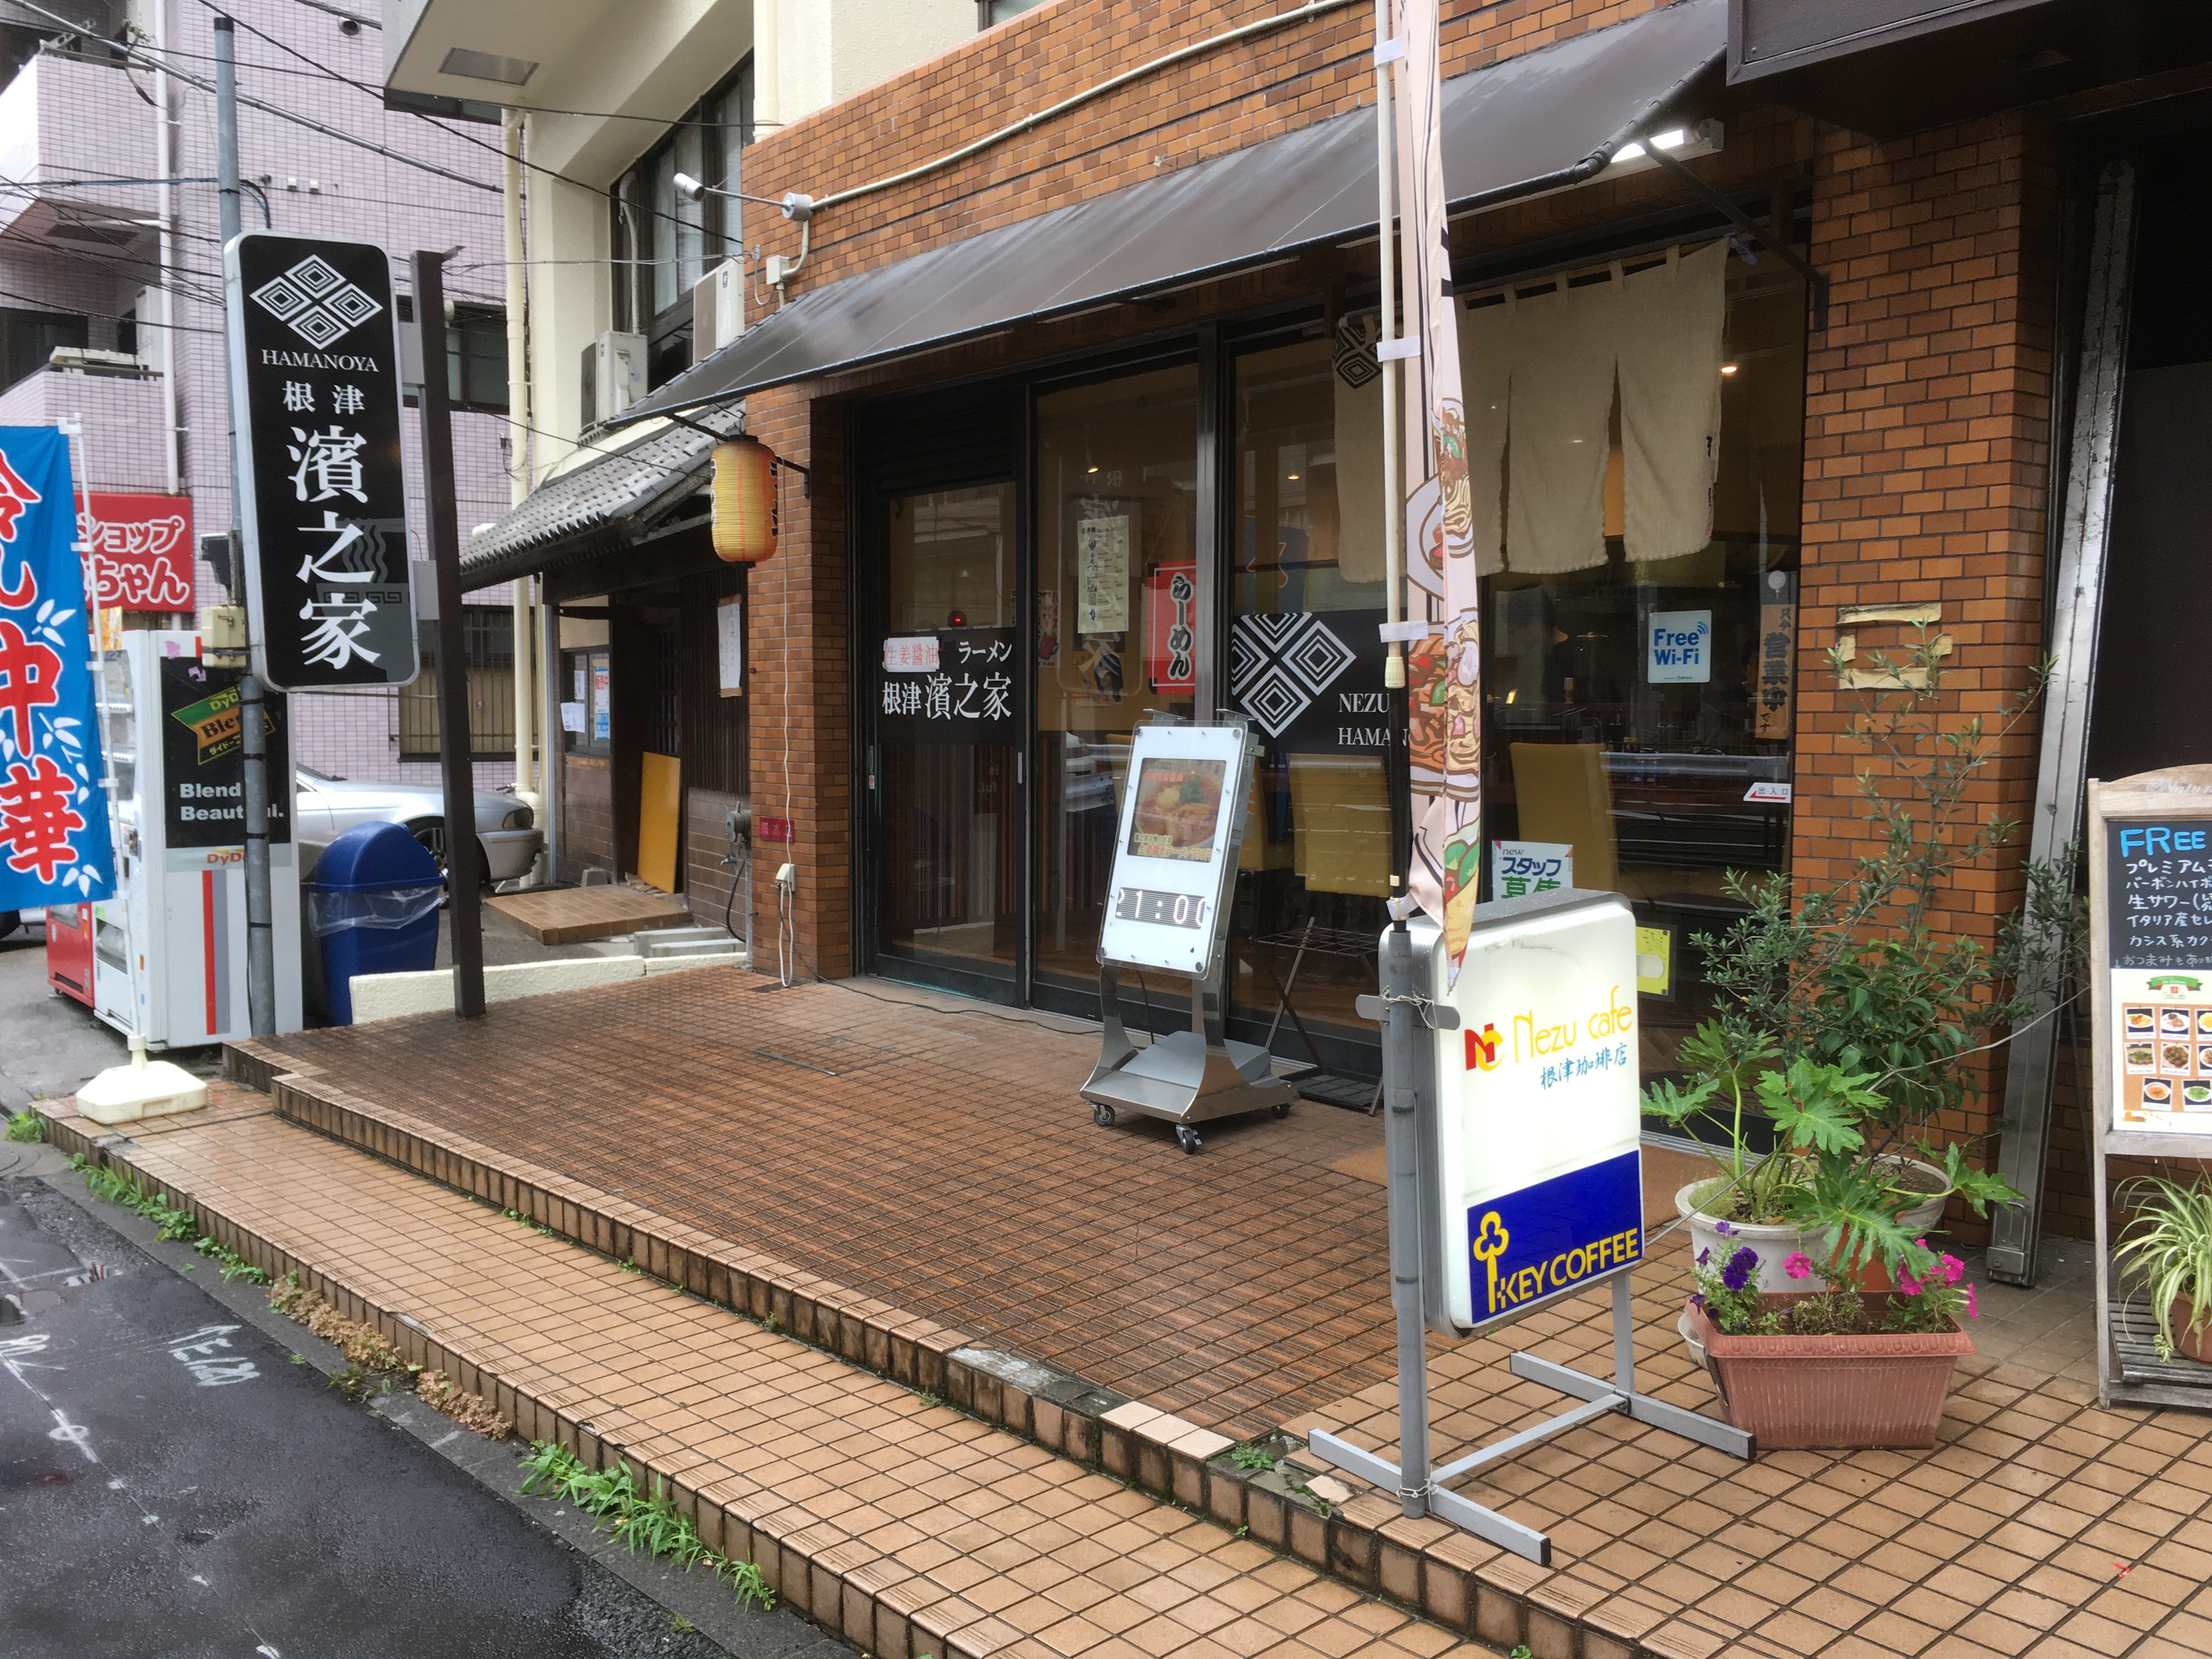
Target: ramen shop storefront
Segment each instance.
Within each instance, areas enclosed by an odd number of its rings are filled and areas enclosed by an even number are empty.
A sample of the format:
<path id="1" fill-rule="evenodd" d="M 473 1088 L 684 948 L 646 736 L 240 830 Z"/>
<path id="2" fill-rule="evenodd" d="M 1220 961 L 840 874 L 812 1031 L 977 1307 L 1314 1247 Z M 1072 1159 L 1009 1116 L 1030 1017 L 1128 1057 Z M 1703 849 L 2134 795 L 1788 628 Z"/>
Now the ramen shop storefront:
<path id="1" fill-rule="evenodd" d="M 1380 1067 L 1374 1033 L 1352 1006 L 1372 985 L 1389 879 L 1380 380 L 1373 313 L 1315 303 L 1081 364 L 879 400 L 853 422 L 858 705 L 860 958 L 871 970 L 1022 1005 L 1095 1015 L 1097 945 L 1133 734 L 1146 720 L 1231 708 L 1250 717 L 1263 740 L 1235 894 L 1231 1031 L 1326 1069 L 1321 1091 L 1364 1106 Z M 1485 568 L 1480 728 L 1487 804 L 1485 896 L 1553 881 L 1622 891 L 1642 927 L 1646 1067 L 1662 1070 L 1705 1004 L 1692 938 L 1741 913 L 1723 874 L 1788 866 L 1806 296 L 1776 260 L 1751 265 L 1709 239 L 1460 289 L 1470 447 Z M 1440 761 L 1458 688 L 1417 649 L 1413 765 Z M 1164 1030 L 1188 1021 L 1183 986 L 1124 979 L 1124 1018 Z"/>

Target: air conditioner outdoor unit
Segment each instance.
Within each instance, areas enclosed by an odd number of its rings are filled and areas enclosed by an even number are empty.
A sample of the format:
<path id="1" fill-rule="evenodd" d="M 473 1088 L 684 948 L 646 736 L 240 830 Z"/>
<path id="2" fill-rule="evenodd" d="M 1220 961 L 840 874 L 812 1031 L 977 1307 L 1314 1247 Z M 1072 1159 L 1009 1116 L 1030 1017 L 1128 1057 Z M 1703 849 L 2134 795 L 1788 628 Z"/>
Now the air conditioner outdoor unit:
<path id="1" fill-rule="evenodd" d="M 696 364 L 744 331 L 744 282 L 741 262 L 732 258 L 710 270 L 692 286 L 693 323 L 692 362 Z"/>
<path id="2" fill-rule="evenodd" d="M 643 396 L 647 387 L 646 338 L 641 334 L 608 330 L 583 349 L 581 366 L 581 406 L 586 419 L 594 423 L 602 422 L 622 412 Z"/>

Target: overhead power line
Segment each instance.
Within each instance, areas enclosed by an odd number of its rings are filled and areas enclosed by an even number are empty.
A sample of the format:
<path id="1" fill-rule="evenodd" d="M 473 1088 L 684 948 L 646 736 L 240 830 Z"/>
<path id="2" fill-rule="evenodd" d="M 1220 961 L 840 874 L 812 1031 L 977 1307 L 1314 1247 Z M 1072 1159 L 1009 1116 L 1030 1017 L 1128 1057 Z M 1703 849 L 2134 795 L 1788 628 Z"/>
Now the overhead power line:
<path id="1" fill-rule="evenodd" d="M 392 149 L 381 144 L 343 132 L 283 107 L 239 93 L 237 102 L 306 129 L 471 188 L 497 195 L 501 187 Z M 211 95 L 216 92 L 212 82 L 187 73 L 162 59 L 166 57 L 127 41 L 112 41 L 107 44 L 133 59 Z M 82 26 L 29 0 L 15 0 L 23 9 L 45 18 L 72 34 L 82 34 Z"/>

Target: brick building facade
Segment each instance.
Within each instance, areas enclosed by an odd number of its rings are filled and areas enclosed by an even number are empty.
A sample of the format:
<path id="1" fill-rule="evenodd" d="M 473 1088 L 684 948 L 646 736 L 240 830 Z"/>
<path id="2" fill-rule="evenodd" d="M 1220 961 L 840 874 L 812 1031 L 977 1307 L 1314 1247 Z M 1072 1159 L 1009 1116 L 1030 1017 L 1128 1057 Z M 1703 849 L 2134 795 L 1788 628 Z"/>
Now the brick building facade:
<path id="1" fill-rule="evenodd" d="M 1828 653 L 1848 633 L 1863 653 L 1908 643 L 1894 620 L 1850 621 L 1864 608 L 1918 606 L 1948 640 L 1945 720 L 1985 719 L 2029 689 L 2045 651 L 2087 213 L 2098 166 L 2115 149 L 2196 131 L 2212 75 L 2188 64 L 1953 112 L 1938 88 L 1920 129 L 1876 138 L 1826 114 L 1820 97 L 1726 75 L 1727 6 L 1504 3 L 1445 6 L 1443 66 L 1479 110 L 1488 75 L 1618 30 L 1703 27 L 1711 48 L 1664 105 L 1701 179 L 1826 276 L 1825 318 L 1761 239 L 1649 161 L 1455 215 L 1449 234 L 1457 294 L 1511 311 L 1726 246 L 1729 403 L 1718 434 L 1722 494 L 1741 483 L 1757 501 L 1735 539 L 1638 573 L 1617 546 L 1618 501 L 1607 505 L 1606 569 L 1505 561 L 1484 627 L 1559 635 L 1498 675 L 1538 690 L 1567 741 L 1599 750 L 1615 805 L 1682 759 L 1674 806 L 1699 824 L 1727 820 L 1714 779 L 1790 781 L 1789 805 L 1724 832 L 1770 839 L 1765 864 L 1809 890 L 1842 881 L 1871 842 Z M 745 429 L 785 459 L 779 550 L 746 574 L 747 805 L 790 836 L 753 849 L 751 912 L 766 920 L 788 903 L 799 961 L 823 976 L 886 971 L 1012 1000 L 1079 1009 L 1081 945 L 1047 940 L 1087 855 L 1069 803 L 1110 744 L 1079 702 L 1174 702 L 1134 691 L 1139 592 L 1116 631 L 1120 681 L 1064 697 L 1066 719 L 1048 732 L 1038 712 L 1076 654 L 1041 549 L 1115 521 L 1092 495 L 1048 495 L 1039 455 L 1090 440 L 1112 386 L 1188 373 L 1199 434 L 1184 463 L 1143 462 L 1197 515 L 1191 569 L 1212 559 L 1221 637 L 1267 608 L 1257 537 L 1276 532 L 1278 586 L 1336 592 L 1318 574 L 1319 494 L 1295 514 L 1254 480 L 1264 367 L 1334 351 L 1376 304 L 1374 242 L 1352 234 L 1048 315 L 1018 315 L 893 356 L 854 348 L 808 379 L 763 371 L 742 385 Z M 1024 119 L 1132 69 L 1279 12 L 1256 0 L 1200 9 L 1056 0 L 772 131 L 744 150 L 746 195 L 836 197 L 1012 129 L 973 155 L 820 209 L 806 228 L 749 202 L 739 240 L 747 256 L 805 257 L 781 302 L 827 307 L 843 284 L 1296 135 L 1373 104 L 1370 9 L 1348 5 L 1205 48 L 1033 125 Z M 929 623 L 942 640 L 1000 629 L 1041 665 L 1003 762 L 979 749 L 950 763 L 905 829 L 887 827 L 884 799 L 917 729 L 883 721 L 884 653 L 928 538 L 979 549 L 1003 529 L 1022 568 L 972 619 L 963 600 Z M 1762 726 L 1729 694 L 1734 657 L 1655 744 L 1627 726 L 1666 700 L 1595 692 L 1612 669 L 1561 619 L 1669 604 L 1743 634 L 1779 599 L 1791 629 L 1785 728 Z M 1327 817 L 1365 799 L 1291 753 L 1257 877 L 1328 896 L 1286 922 L 1356 934 L 1372 889 L 1334 868 Z M 562 866 L 623 867 L 621 758 L 568 754 L 560 808 Z M 2025 830 L 2000 856 L 1958 877 L 1937 922 L 1942 930 L 1989 942 L 2021 900 Z M 1698 859 L 1631 851 L 1667 868 L 1671 888 L 1638 895 L 1680 947 L 1728 915 Z M 2025 822 L 2035 812 L 2039 726 L 2028 719 L 1974 785 L 1977 811 Z M 684 872 L 696 914 L 717 920 L 728 896 L 720 835 L 695 802 Z M 1249 1026 L 1264 1026 L 1290 958 L 1263 941 L 1245 951 L 1233 997 Z M 2002 1054 L 1978 1058 L 1978 1103 L 1940 1130 L 1990 1152 L 2005 1077 Z M 2069 1231 L 2086 1224 L 2081 1170 L 2060 1121 L 2049 1219 Z M 943 459 L 1005 411 L 1003 459 Z M 1182 421 L 1177 390 L 1121 422 L 1122 434 Z M 1677 1036 L 1698 1007 L 1693 982 L 1649 1024 Z M 1323 1058 L 1358 1070 L 1349 1019 Z M 756 328 L 805 337 L 772 301 Z M 1323 465 L 1325 416 L 1295 451 Z M 1504 769 L 1491 799 L 1534 805 Z M 948 896 L 907 917 L 917 881 Z"/>

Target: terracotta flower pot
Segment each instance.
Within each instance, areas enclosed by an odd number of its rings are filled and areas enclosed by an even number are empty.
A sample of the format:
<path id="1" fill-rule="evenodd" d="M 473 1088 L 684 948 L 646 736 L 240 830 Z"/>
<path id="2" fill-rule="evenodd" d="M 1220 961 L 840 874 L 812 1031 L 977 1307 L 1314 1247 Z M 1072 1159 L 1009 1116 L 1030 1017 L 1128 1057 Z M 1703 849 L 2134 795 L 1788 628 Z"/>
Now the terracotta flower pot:
<path id="1" fill-rule="evenodd" d="M 2197 1304 L 2189 1297 L 2180 1297 L 2174 1299 L 2169 1311 L 2169 1324 L 2173 1334 L 2173 1346 L 2176 1355 L 2200 1363 L 2212 1364 L 2212 1314 L 2208 1314 L 2206 1326 L 2191 1334 L 2190 1327 L 2197 1312 Z"/>
<path id="2" fill-rule="evenodd" d="M 1954 1369 L 1960 1356 L 1974 1352 L 1972 1339 L 1954 1322 L 1950 1331 L 1931 1334 L 1784 1335 L 1729 1334 L 1718 1332 L 1704 1309 L 1692 1301 L 1687 1310 L 1689 1331 L 1705 1348 L 1728 1421 L 1753 1434 L 1759 1449 L 1797 1448 L 1923 1448 L 1935 1446 Z M 1883 1312 L 1883 1298 L 1863 1296 L 1870 1316 Z M 1770 1307 L 1796 1300 L 1795 1297 L 1767 1297 Z"/>

